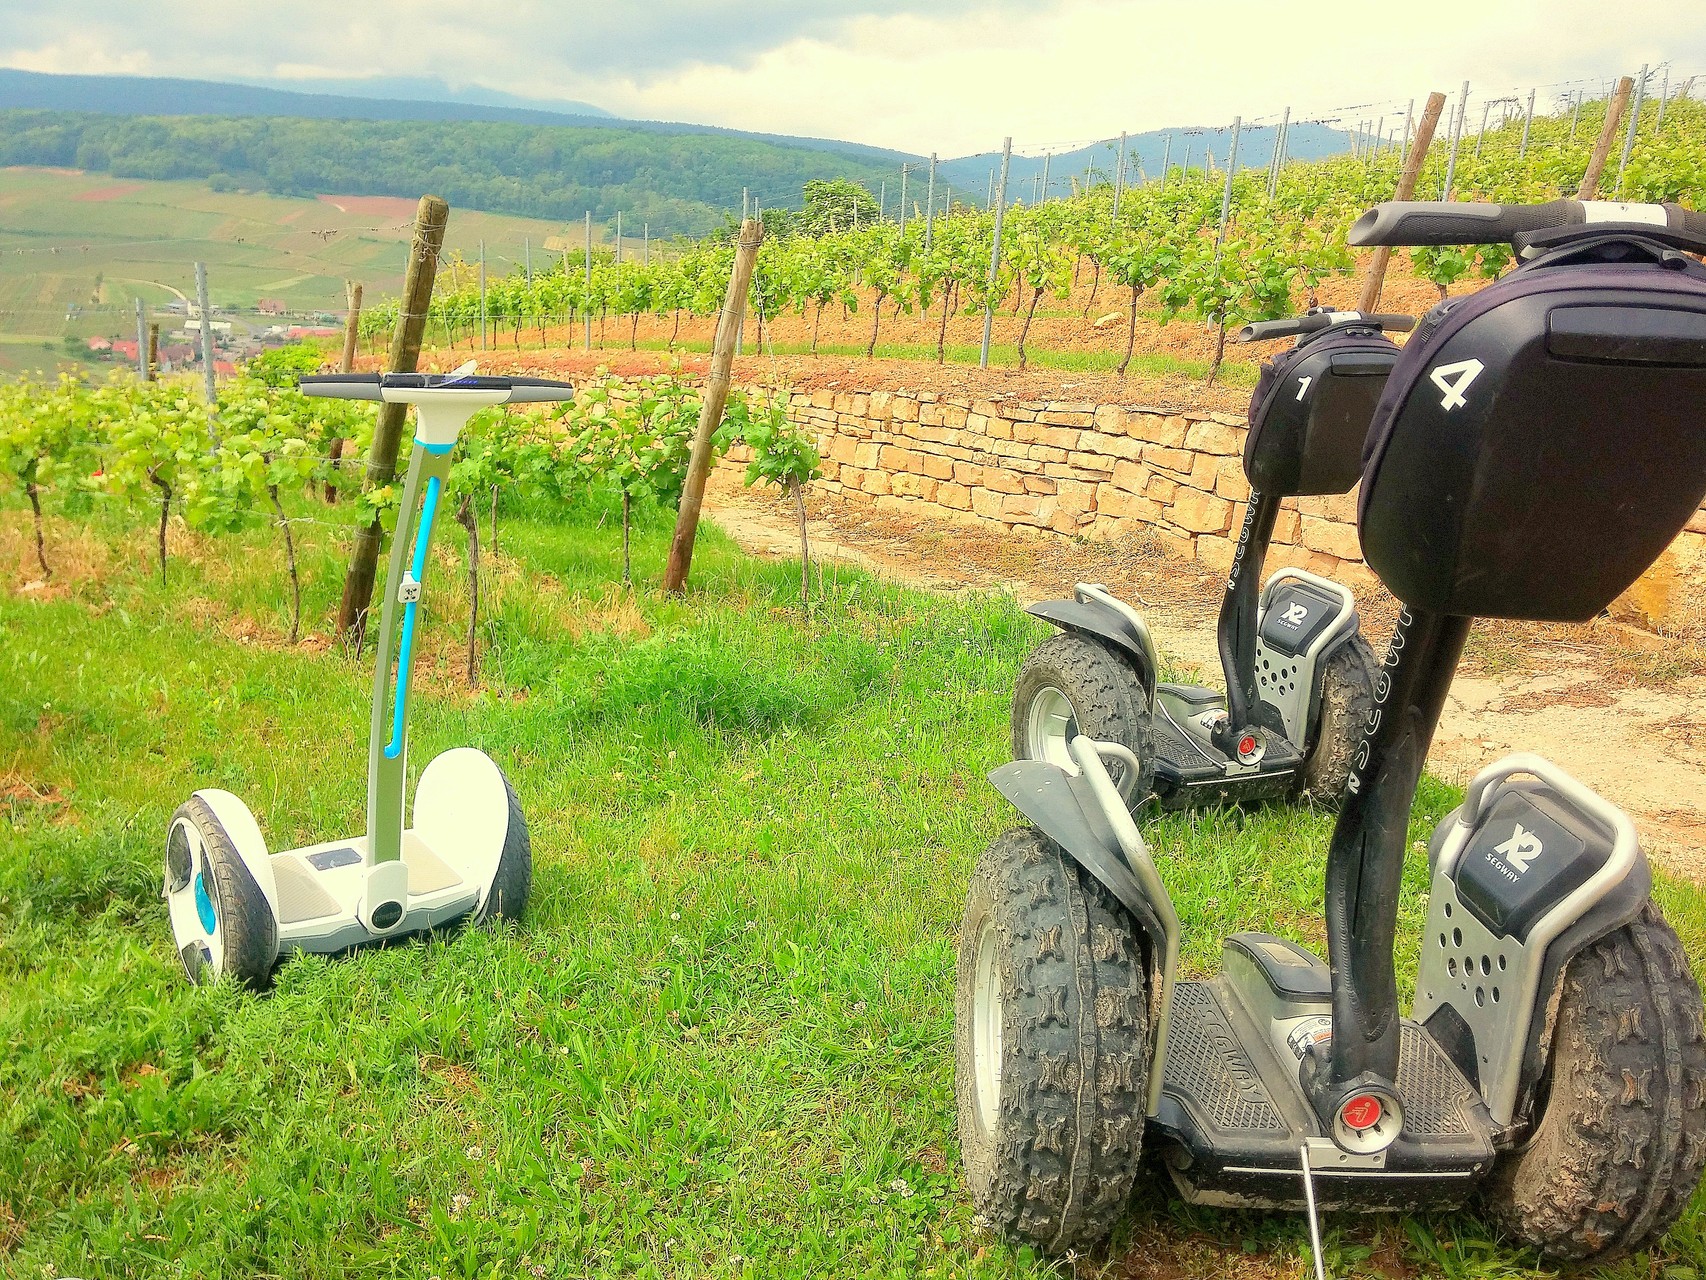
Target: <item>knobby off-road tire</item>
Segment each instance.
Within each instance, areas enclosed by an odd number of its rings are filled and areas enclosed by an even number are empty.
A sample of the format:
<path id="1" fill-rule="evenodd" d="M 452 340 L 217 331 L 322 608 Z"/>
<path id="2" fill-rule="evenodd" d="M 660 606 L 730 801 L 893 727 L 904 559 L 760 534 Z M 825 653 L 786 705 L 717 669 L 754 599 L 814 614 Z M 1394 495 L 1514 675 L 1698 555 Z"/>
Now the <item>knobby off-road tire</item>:
<path id="1" fill-rule="evenodd" d="M 1146 969 L 1136 930 L 1127 916 L 1071 858 L 1032 828 L 1003 834 L 983 855 L 973 873 L 958 953 L 956 1013 L 956 1086 L 959 1131 L 974 1205 L 998 1232 L 1051 1254 L 1090 1247 L 1107 1236 L 1126 1203 L 1139 1167 L 1149 1053 Z M 980 980 L 997 1001 L 977 997 Z M 1000 1066 L 988 1094 L 991 1064 Z"/>
<path id="2" fill-rule="evenodd" d="M 494 879 L 485 901 L 471 921 L 476 925 L 495 920 L 519 922 L 525 910 L 530 893 L 532 870 L 530 838 L 525 817 L 512 785 L 500 770 L 505 789 L 508 811 L 506 838 Z"/>
<path id="3" fill-rule="evenodd" d="M 1299 793 L 1319 803 L 1334 805 L 1340 800 L 1358 744 L 1374 704 L 1374 679 L 1380 665 L 1369 643 L 1358 633 L 1329 657 L 1321 672 L 1321 701 L 1314 746 L 1299 775 Z"/>
<path id="4" fill-rule="evenodd" d="M 1566 969 L 1552 1044 L 1549 1087 L 1534 1134 L 1523 1148 L 1503 1158 L 1483 1194 L 1489 1211 L 1509 1232 L 1556 1261 L 1580 1263 L 1639 1249 L 1658 1240 L 1686 1207 L 1706 1165 L 1706 1018 L 1700 992 L 1680 943 L 1656 906 L 1649 904 L 1638 919 L 1577 955 Z"/>
<path id="5" fill-rule="evenodd" d="M 181 818 L 196 829 L 204 849 L 205 886 L 214 906 L 217 922 L 215 945 L 220 946 L 219 972 L 247 990 L 263 991 L 271 985 L 278 950 L 277 921 L 262 892 L 212 808 L 202 800 L 193 796 L 175 811 L 169 833 Z M 212 967 L 185 968 L 193 982 L 204 985 L 216 979 Z M 167 874 L 168 884 L 174 880 L 174 853 L 169 836 Z M 188 876 L 192 882 L 197 869 L 192 857 Z"/>
<path id="6" fill-rule="evenodd" d="M 1011 717 L 1012 748 L 1015 760 L 1042 759 L 1073 768 L 1063 743 L 1044 750 L 1036 721 L 1044 716 L 1050 703 L 1063 697 L 1072 710 L 1066 733 L 1083 733 L 1097 741 L 1113 741 L 1131 750 L 1141 766 L 1135 788 L 1129 789 L 1134 805 L 1148 798 L 1152 790 L 1154 767 L 1150 703 L 1133 664 L 1112 647 L 1069 631 L 1051 637 L 1028 656 L 1017 679 Z M 1124 764 L 1108 762 L 1111 779 L 1125 791 Z"/>

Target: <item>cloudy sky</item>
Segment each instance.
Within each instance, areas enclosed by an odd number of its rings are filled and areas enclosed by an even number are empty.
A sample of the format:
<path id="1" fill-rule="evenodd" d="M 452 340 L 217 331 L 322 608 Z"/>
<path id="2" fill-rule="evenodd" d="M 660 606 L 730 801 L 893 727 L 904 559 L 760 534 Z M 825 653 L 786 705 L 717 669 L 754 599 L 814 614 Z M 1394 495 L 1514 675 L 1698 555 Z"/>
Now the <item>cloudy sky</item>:
<path id="1" fill-rule="evenodd" d="M 312 90 L 316 81 L 373 76 L 426 77 L 538 99 L 587 101 L 619 115 L 842 139 L 946 156 L 991 150 L 1006 133 L 1025 151 L 1155 128 L 1274 116 L 1287 104 L 1307 119 L 1344 112 L 1357 119 L 1435 88 L 1455 93 L 1466 77 L 1480 96 L 1551 86 L 1543 94 L 1666 63 L 1677 81 L 1701 72 L 1697 92 L 1706 93 L 1706 2 L 1693 0 L 1435 0 L 1409 9 L 1262 0 L 745 0 L 644 0 L 624 4 L 519 0 L 497 6 L 465 0 L 310 0 L 263 4 L 237 0 L 173 0 L 163 5 L 74 5 L 62 0 L 0 0 L 0 65 L 43 71 L 241 79 Z"/>

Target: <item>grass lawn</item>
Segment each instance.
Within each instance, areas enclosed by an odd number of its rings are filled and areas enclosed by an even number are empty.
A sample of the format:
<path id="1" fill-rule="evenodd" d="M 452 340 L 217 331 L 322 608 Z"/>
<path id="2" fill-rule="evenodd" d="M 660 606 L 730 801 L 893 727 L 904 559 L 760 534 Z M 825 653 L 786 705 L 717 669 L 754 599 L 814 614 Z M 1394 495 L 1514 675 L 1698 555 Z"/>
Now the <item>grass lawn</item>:
<path id="1" fill-rule="evenodd" d="M 503 513 L 497 567 L 483 585 L 483 679 L 472 692 L 461 679 L 463 532 L 446 521 L 416 681 L 414 764 L 456 744 L 480 745 L 507 769 L 530 819 L 536 871 L 525 927 L 413 943 L 338 961 L 295 959 L 266 998 L 189 987 L 174 958 L 160 888 L 160 848 L 170 813 L 196 786 L 221 785 L 246 797 L 275 848 L 360 829 L 369 668 L 313 640 L 288 648 L 282 549 L 274 529 L 208 540 L 174 527 L 168 586 L 152 573 L 147 512 L 99 511 L 49 527 L 54 584 L 0 597 L 0 1275 L 323 1277 L 1051 1275 L 1054 1269 L 978 1232 L 960 1175 L 952 1105 L 952 960 L 965 883 L 976 853 L 1014 819 L 982 775 L 1007 757 L 1006 707 L 1016 666 L 1044 629 L 1004 599 L 940 600 L 836 569 L 808 619 L 798 609 L 798 565 L 757 561 L 705 530 L 687 601 L 655 595 L 670 530 L 654 517 L 636 535 L 636 591 L 619 587 L 620 531 L 610 519 Z M 1212 967 L 1225 932 L 1261 927 L 1320 947 L 1318 888 L 1331 815 L 1272 809 L 1166 818 L 1147 825 L 1189 931 L 1188 968 Z M 1110 1274 L 1303 1276 L 1307 1233 L 1301 1217 L 1192 1210 L 1147 1181 L 1108 1256 Z M 1463 1217 L 1329 1217 L 1333 1274 L 1513 1276 L 1534 1266 Z M 322 632 L 337 598 L 346 510 L 299 502 L 307 632 Z M 1699 1199 L 1661 1257 L 1625 1262 L 1614 1274 L 1691 1280 L 1706 1261 Z M 1660 897 L 1694 956 L 1706 956 L 1706 898 L 1667 882 Z M 0 512 L 0 560 L 13 587 L 27 576 L 26 518 L 15 495 Z M 1426 881 L 1419 853 L 1407 873 L 1402 919 L 1412 947 Z M 1424 786 L 1414 839 L 1456 801 L 1446 786 Z"/>

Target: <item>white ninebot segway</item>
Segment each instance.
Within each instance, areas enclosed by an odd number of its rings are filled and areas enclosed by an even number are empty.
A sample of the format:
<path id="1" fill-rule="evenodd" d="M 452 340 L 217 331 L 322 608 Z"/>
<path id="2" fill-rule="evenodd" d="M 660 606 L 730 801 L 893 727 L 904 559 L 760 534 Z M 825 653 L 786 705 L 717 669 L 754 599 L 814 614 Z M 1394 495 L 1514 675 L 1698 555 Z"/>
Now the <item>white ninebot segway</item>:
<path id="1" fill-rule="evenodd" d="M 190 980 L 207 983 L 225 974 L 251 989 L 265 987 L 278 961 L 293 951 L 334 953 L 463 921 L 521 917 L 531 884 L 531 853 L 525 819 L 512 789 L 496 762 L 476 748 L 454 748 L 435 757 L 419 777 L 410 829 L 403 822 L 409 680 L 413 641 L 430 540 L 458 435 L 476 409 L 504 403 L 559 401 L 573 396 L 571 384 L 540 379 L 473 376 L 472 363 L 451 374 L 330 375 L 302 378 L 304 394 L 417 405 L 416 433 L 393 547 L 377 645 L 369 745 L 366 834 L 270 854 L 256 822 L 244 801 L 226 790 L 200 789 L 173 815 L 166 846 L 164 891 L 178 952 Z"/>

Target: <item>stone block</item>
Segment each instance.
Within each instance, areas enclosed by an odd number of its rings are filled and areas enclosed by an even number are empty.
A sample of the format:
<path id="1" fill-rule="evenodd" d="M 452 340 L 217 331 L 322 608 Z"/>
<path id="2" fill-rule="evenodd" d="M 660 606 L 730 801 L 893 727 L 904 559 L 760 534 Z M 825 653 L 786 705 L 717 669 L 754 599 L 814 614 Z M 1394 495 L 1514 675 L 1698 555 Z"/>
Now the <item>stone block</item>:
<path id="1" fill-rule="evenodd" d="M 1186 448 L 1221 456 L 1241 454 L 1244 442 L 1244 431 L 1215 421 L 1193 423 L 1187 431 L 1184 443 Z"/>
<path id="2" fill-rule="evenodd" d="M 970 490 L 970 499 L 971 509 L 976 515 L 991 519 L 1000 519 L 1001 515 L 1003 494 L 981 487 Z"/>
<path id="3" fill-rule="evenodd" d="M 1144 461 L 1154 468 L 1168 471 L 1182 478 L 1190 477 L 1198 455 L 1187 450 L 1152 444 L 1144 448 L 1141 455 Z"/>
<path id="4" fill-rule="evenodd" d="M 1152 474 L 1147 466 L 1137 462 L 1121 461 L 1115 467 L 1112 473 L 1112 481 L 1116 486 L 1134 493 L 1142 493 Z"/>
<path id="5" fill-rule="evenodd" d="M 1102 405 L 1097 407 L 1093 415 L 1094 428 L 1098 432 L 1108 435 L 1123 436 L 1128 434 L 1128 428 L 1132 415 L 1125 409 L 1116 405 Z"/>
<path id="6" fill-rule="evenodd" d="M 1026 491 L 1023 476 L 1007 470 L 995 468 L 986 468 L 981 482 L 983 487 L 1000 494 L 1021 494 Z"/>
<path id="7" fill-rule="evenodd" d="M 1047 526 L 1053 518 L 1057 505 L 1057 499 L 1052 495 L 1004 495 L 1001 502 L 1001 518 L 1012 523 L 1038 527 Z"/>
<path id="8" fill-rule="evenodd" d="M 968 487 L 972 487 L 982 484 L 985 468 L 980 465 L 968 462 L 956 462 L 953 467 L 953 478 L 956 483 Z"/>
<path id="9" fill-rule="evenodd" d="M 965 485 L 949 482 L 939 484 L 936 496 L 936 503 L 950 509 L 964 511 L 971 509 L 971 490 Z"/>
<path id="10" fill-rule="evenodd" d="M 858 466 L 866 468 L 873 468 L 880 465 L 880 456 L 883 446 L 873 441 L 865 441 L 856 445 L 852 461 Z"/>
<path id="11" fill-rule="evenodd" d="M 1050 495 L 1057 493 L 1057 482 L 1046 477 L 1026 475 L 1023 479 L 1024 492 L 1033 495 Z"/>
<path id="12" fill-rule="evenodd" d="M 1154 500 L 1128 491 L 1113 484 L 1098 485 L 1096 496 L 1096 507 L 1099 514 L 1116 519 L 1139 520 L 1147 524 L 1159 519 L 1163 511 L 1162 505 Z"/>
<path id="13" fill-rule="evenodd" d="M 938 480 L 947 480 L 953 477 L 955 469 L 954 463 L 949 459 L 943 456 L 934 454 L 925 454 L 922 459 L 922 469 L 925 475 Z"/>
<path id="14" fill-rule="evenodd" d="M 1360 560 L 1361 552 L 1356 528 L 1351 525 L 1327 521 L 1314 520 L 1303 523 L 1302 543 L 1309 550 L 1333 556 L 1337 560 Z"/>
<path id="15" fill-rule="evenodd" d="M 1190 533 L 1221 535 L 1227 532 L 1231 523 L 1232 504 L 1214 494 L 1193 489 L 1182 489 L 1176 494 L 1168 514 L 1169 521 Z"/>

